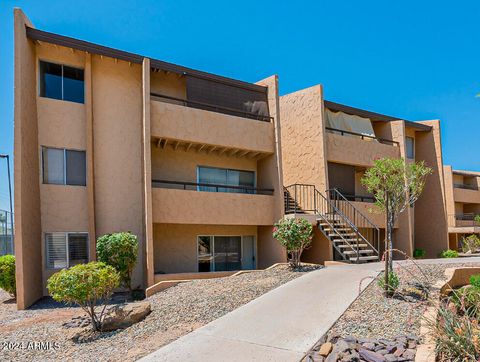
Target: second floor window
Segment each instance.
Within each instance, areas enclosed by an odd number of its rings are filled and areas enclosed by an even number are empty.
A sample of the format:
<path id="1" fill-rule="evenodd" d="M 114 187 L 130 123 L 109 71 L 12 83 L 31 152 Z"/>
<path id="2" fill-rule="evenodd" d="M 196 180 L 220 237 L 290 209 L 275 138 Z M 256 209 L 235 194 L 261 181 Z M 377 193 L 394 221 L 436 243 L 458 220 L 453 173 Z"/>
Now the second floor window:
<path id="1" fill-rule="evenodd" d="M 84 103 L 84 70 L 64 65 L 40 61 L 40 96 L 43 97 L 69 101 L 79 103 Z"/>
<path id="2" fill-rule="evenodd" d="M 85 186 L 86 184 L 86 156 L 85 151 L 70 150 L 54 148 L 42 147 L 42 159 L 43 183 L 48 184 L 70 185 Z"/>
<path id="3" fill-rule="evenodd" d="M 223 185 L 233 187 L 203 186 L 199 186 L 199 191 L 243 193 L 254 193 L 255 181 L 255 171 L 248 171 L 228 169 L 198 166 L 197 173 L 198 182 L 202 184 Z"/>
<path id="4" fill-rule="evenodd" d="M 406 157 L 409 159 L 414 159 L 414 138 L 406 136 Z"/>

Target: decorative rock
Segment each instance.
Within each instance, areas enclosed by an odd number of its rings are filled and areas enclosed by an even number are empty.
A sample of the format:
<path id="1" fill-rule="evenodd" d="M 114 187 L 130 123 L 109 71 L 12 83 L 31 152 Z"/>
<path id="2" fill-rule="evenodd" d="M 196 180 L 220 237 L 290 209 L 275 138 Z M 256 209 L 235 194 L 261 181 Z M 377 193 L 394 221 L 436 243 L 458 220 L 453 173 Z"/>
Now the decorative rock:
<path id="1" fill-rule="evenodd" d="M 132 303 L 125 305 L 116 306 L 110 309 L 102 324 L 102 331 L 112 331 L 118 329 L 123 329 L 128 327 L 144 319 L 151 311 L 151 306 L 149 302 L 139 302 L 135 303 Z"/>
<path id="2" fill-rule="evenodd" d="M 408 360 L 413 360 L 415 356 L 416 352 L 416 351 L 412 349 L 408 349 L 403 353 L 402 357 Z"/>
<path id="3" fill-rule="evenodd" d="M 328 342 L 324 343 L 323 343 L 320 348 L 318 354 L 325 357 L 331 352 L 333 347 L 332 343 Z"/>
<path id="4" fill-rule="evenodd" d="M 367 350 L 362 348 L 361 350 L 360 348 L 359 354 L 361 358 L 368 362 L 383 362 L 386 360 L 384 356 L 378 353 L 370 351 Z"/>
<path id="5" fill-rule="evenodd" d="M 377 351 L 376 352 L 382 355 L 385 355 L 389 353 L 390 352 L 386 349 L 382 349 Z"/>
<path id="6" fill-rule="evenodd" d="M 345 341 L 346 340 L 340 339 L 340 341 L 339 339 L 335 345 L 334 350 L 338 351 L 339 352 L 343 352 L 348 350 L 351 348 L 350 344 Z"/>
<path id="7" fill-rule="evenodd" d="M 363 345 L 362 345 L 365 349 L 369 350 L 374 351 L 375 347 L 376 347 L 375 343 L 367 342 L 368 343 L 363 343 Z"/>
<path id="8" fill-rule="evenodd" d="M 398 360 L 399 359 L 392 354 L 387 354 L 383 357 L 385 357 L 385 361 L 388 362 L 397 362 Z"/>
<path id="9" fill-rule="evenodd" d="M 394 356 L 398 357 L 402 356 L 405 350 L 402 346 L 397 346 L 397 348 L 395 352 L 394 351 Z"/>

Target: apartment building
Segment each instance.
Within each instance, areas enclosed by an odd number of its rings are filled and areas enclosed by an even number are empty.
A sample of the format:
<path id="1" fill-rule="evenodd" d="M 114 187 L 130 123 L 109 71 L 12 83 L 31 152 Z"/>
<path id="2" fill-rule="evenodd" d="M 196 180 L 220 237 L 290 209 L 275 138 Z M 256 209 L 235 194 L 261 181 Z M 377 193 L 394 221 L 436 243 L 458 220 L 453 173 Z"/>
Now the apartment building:
<path id="1" fill-rule="evenodd" d="M 448 224 L 449 248 L 455 250 L 461 247 L 462 239 L 466 236 L 473 234 L 480 235 L 480 223 L 475 221 L 475 216 L 480 214 L 480 172 L 453 170 L 451 166 L 444 165 L 444 170 L 447 216 Z"/>
<path id="2" fill-rule="evenodd" d="M 434 172 L 428 177 L 424 191 L 419 200 L 400 215 L 394 230 L 394 247 L 411 256 L 416 248 L 424 249 L 429 257 L 435 257 L 448 246 L 444 185 L 439 120 L 412 122 L 324 100 L 322 86 L 318 85 L 280 97 L 283 175 L 285 190 L 285 210 L 288 217 L 307 217 L 316 225 L 313 246 L 303 254 L 306 261 L 319 262 L 330 260 L 357 262 L 376 261 L 382 255 L 385 236 L 385 215 L 379 212 L 373 203 L 374 199 L 360 183 L 364 173 L 379 157 L 403 158 L 408 162 L 423 160 Z"/>
<path id="3" fill-rule="evenodd" d="M 20 9 L 15 9 L 15 48 L 15 232 L 16 240 L 18 308 L 26 308 L 47 293 L 45 287 L 48 277 L 60 269 L 95 259 L 95 239 L 106 233 L 131 230 L 139 239 L 139 261 L 133 277 L 135 287 L 147 288 L 167 274 L 204 272 L 218 274 L 241 269 L 263 268 L 286 259 L 284 251 L 271 236 L 272 224 L 284 214 L 280 144 L 278 82 L 276 75 L 253 84 L 191 69 L 177 65 L 36 29 Z"/>

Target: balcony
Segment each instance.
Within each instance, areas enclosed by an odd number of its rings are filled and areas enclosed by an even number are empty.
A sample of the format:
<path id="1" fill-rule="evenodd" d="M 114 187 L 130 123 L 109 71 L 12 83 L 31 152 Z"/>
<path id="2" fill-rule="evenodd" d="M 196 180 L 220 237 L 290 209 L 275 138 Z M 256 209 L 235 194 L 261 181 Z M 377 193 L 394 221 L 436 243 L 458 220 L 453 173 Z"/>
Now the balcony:
<path id="1" fill-rule="evenodd" d="M 456 202 L 474 204 L 480 204 L 480 190 L 475 186 L 471 185 L 459 184 L 455 184 L 453 189 L 454 197 L 454 201 Z"/>
<path id="2" fill-rule="evenodd" d="M 241 116 L 238 111 L 230 111 L 235 114 L 218 113 L 218 107 L 212 106 L 208 110 L 192 106 L 192 102 L 171 97 L 163 98 L 153 94 L 151 104 L 151 136 L 160 143 L 184 144 L 188 147 L 214 149 L 227 153 L 234 152 L 241 153 L 247 151 L 262 157 L 274 153 L 275 147 L 274 127 L 271 117 L 255 115 L 256 119 L 252 119 L 253 115 L 243 112 Z"/>
<path id="3" fill-rule="evenodd" d="M 152 180 L 153 223 L 195 224 L 224 225 L 271 225 L 275 222 L 274 213 L 275 204 L 273 195 L 274 189 L 263 189 L 244 186 L 236 186 L 160 180 Z"/>
<path id="4" fill-rule="evenodd" d="M 362 166 L 368 167 L 373 166 L 375 159 L 387 157 L 392 158 L 400 158 L 400 150 L 398 142 L 381 138 L 361 134 L 332 128 L 326 127 L 327 149 L 327 157 L 328 161 L 338 163 Z"/>

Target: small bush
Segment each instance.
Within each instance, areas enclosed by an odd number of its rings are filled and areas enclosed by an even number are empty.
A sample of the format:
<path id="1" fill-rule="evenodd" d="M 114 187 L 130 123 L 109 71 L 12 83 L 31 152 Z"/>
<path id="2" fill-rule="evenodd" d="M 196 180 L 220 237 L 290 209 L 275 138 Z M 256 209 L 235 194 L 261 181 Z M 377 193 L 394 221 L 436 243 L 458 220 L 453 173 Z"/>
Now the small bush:
<path id="1" fill-rule="evenodd" d="M 474 287 L 467 286 L 458 289 L 454 291 L 450 299 L 453 304 L 455 305 L 457 312 L 461 312 L 461 313 L 473 318 L 477 318 L 480 314 L 480 290 Z"/>
<path id="2" fill-rule="evenodd" d="M 105 308 L 115 288 L 118 287 L 120 280 L 120 275 L 113 267 L 100 262 L 91 262 L 87 264 L 79 264 L 69 269 L 64 269 L 56 273 L 49 278 L 47 282 L 47 289 L 54 300 L 71 304 L 77 304 L 90 316 L 93 330 L 101 330 L 101 325 L 103 320 Z M 103 303 L 103 307 L 100 312 L 96 309 Z"/>
<path id="3" fill-rule="evenodd" d="M 473 253 L 477 252 L 480 247 L 480 239 L 477 235 L 473 234 L 466 237 L 465 236 L 462 240 L 462 251 L 465 253 Z"/>
<path id="4" fill-rule="evenodd" d="M 469 281 L 472 286 L 480 290 L 480 274 L 475 274 L 470 277 Z"/>
<path id="5" fill-rule="evenodd" d="M 414 258 L 419 259 L 423 258 L 426 254 L 426 252 L 425 250 L 420 248 L 416 248 L 414 251 L 413 256 Z"/>
<path id="6" fill-rule="evenodd" d="M 303 218 L 290 218 L 288 219 L 283 219 L 274 225 L 273 233 L 273 237 L 281 243 L 281 245 L 285 247 L 290 256 L 290 262 L 294 268 L 299 268 L 301 256 L 305 249 L 309 248 L 312 242 L 312 236 L 313 226 L 309 221 Z"/>
<path id="7" fill-rule="evenodd" d="M 398 275 L 394 272 L 392 271 L 388 273 L 388 286 L 387 284 L 388 290 L 388 294 L 391 295 L 395 293 L 395 292 L 398 288 L 400 283 Z M 382 275 L 378 281 L 378 284 L 380 288 L 384 290 L 385 288 L 385 279 Z"/>
<path id="8" fill-rule="evenodd" d="M 128 232 L 121 232 L 119 233 L 107 234 L 98 238 L 96 248 L 98 261 L 102 262 L 115 268 L 120 274 L 122 285 L 132 291 L 131 280 L 131 275 L 137 261 L 138 251 L 138 242 L 136 236 Z"/>
<path id="9" fill-rule="evenodd" d="M 458 256 L 458 251 L 449 249 L 447 250 L 445 250 L 440 253 L 440 257 L 443 258 L 457 258 Z"/>
<path id="10" fill-rule="evenodd" d="M 15 262 L 15 256 L 11 255 L 5 255 L 0 257 L 0 288 L 3 289 L 14 297 L 16 296 Z"/>

